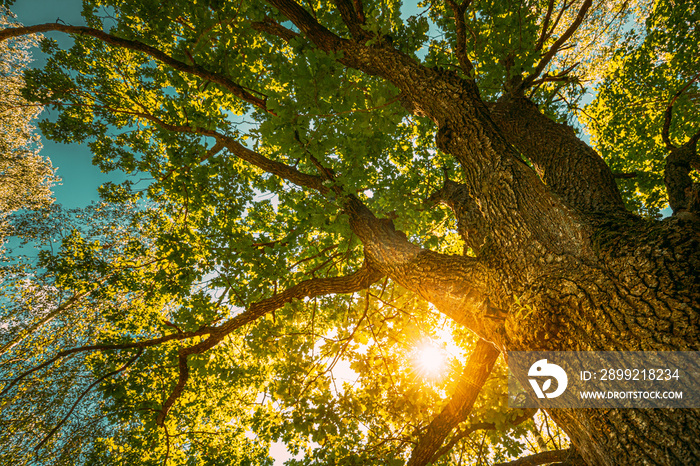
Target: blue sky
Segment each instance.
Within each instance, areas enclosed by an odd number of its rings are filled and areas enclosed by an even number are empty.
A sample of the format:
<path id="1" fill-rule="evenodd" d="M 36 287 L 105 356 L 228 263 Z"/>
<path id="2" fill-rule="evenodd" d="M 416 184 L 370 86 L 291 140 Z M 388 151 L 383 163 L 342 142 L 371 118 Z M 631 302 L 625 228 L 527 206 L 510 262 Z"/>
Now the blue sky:
<path id="1" fill-rule="evenodd" d="M 60 186 L 54 186 L 55 200 L 68 208 L 87 206 L 92 201 L 98 199 L 97 188 L 107 181 L 122 181 L 126 178 L 120 173 L 103 174 L 98 167 L 92 165 L 92 156 L 87 145 L 69 144 L 57 144 L 42 138 L 43 146 L 42 155 L 49 158 L 52 162 L 53 166 L 58 168 L 57 173 L 62 180 Z M 82 7 L 82 0 L 19 0 L 10 8 L 17 16 L 17 20 L 26 25 L 31 25 L 54 22 L 58 19 L 70 25 L 84 25 L 85 23 L 80 14 Z M 61 33 L 48 33 L 44 36 L 58 40 L 61 47 L 70 47 L 72 41 L 68 35 Z M 35 61 L 34 66 L 41 66 L 44 61 L 40 50 L 34 50 L 33 54 Z M 56 112 L 46 110 L 41 114 L 40 119 L 56 116 Z"/>
<path id="2" fill-rule="evenodd" d="M 98 199 L 97 188 L 102 184 L 108 181 L 122 182 L 126 177 L 120 172 L 102 173 L 99 168 L 92 165 L 92 155 L 87 145 L 69 144 L 57 144 L 42 138 L 43 146 L 42 155 L 51 159 L 53 165 L 58 168 L 57 174 L 62 178 L 62 185 L 54 187 L 56 201 L 68 208 L 85 206 Z M 17 16 L 17 20 L 26 25 L 33 25 L 52 22 L 59 20 L 71 25 L 86 25 L 80 14 L 82 7 L 82 0 L 19 0 L 10 8 Z M 270 454 L 275 460 L 275 465 L 280 466 L 286 460 L 292 457 L 281 442 L 276 442 L 271 445 Z M 44 35 L 57 40 L 62 48 L 69 48 L 73 42 L 68 35 L 61 33 L 48 33 Z M 40 50 L 34 50 L 34 66 L 42 66 L 44 61 Z M 50 118 L 57 113 L 45 110 L 39 118 Z"/>
<path id="3" fill-rule="evenodd" d="M 127 178 L 122 172 L 102 173 L 99 168 L 92 165 L 92 155 L 87 145 L 71 144 L 57 144 L 42 137 L 43 146 L 42 155 L 49 158 L 61 179 L 61 185 L 54 186 L 55 200 L 66 208 L 83 207 L 98 199 L 97 188 L 107 181 L 121 182 Z M 72 25 L 86 25 L 81 15 L 82 0 L 17 0 L 11 9 L 17 16 L 17 20 L 26 25 L 32 25 L 60 21 Z M 70 36 L 64 33 L 52 32 L 43 35 L 56 40 L 62 48 L 68 48 L 73 44 Z M 42 52 L 36 48 L 33 53 L 34 62 L 33 66 L 40 67 L 45 63 Z M 403 7 L 405 16 L 417 13 L 418 9 L 412 5 Z M 40 119 L 56 117 L 57 112 L 46 110 L 40 115 Z"/>

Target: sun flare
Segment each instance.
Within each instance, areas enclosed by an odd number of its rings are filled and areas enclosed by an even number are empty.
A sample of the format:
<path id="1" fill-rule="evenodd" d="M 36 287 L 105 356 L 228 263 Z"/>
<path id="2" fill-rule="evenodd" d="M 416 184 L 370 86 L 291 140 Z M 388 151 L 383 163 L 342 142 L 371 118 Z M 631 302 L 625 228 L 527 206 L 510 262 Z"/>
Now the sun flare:
<path id="1" fill-rule="evenodd" d="M 444 350 L 431 341 L 426 341 L 417 348 L 414 355 L 414 362 L 417 372 L 425 378 L 439 378 L 445 375 L 447 367 L 447 356 Z"/>

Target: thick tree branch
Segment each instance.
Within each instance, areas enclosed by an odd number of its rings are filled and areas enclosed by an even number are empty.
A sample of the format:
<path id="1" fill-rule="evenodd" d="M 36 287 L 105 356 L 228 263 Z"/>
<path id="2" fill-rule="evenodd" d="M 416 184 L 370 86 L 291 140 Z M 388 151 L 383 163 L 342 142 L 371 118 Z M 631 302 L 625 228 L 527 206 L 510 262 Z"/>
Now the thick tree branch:
<path id="1" fill-rule="evenodd" d="M 336 7 L 340 13 L 343 21 L 348 28 L 353 38 L 357 40 L 361 40 L 367 37 L 367 33 L 363 30 L 362 26 L 364 22 L 355 10 L 355 5 L 349 0 L 334 0 Z"/>
<path id="2" fill-rule="evenodd" d="M 673 107 L 678 98 L 696 81 L 700 78 L 699 72 L 686 84 L 674 94 L 664 113 L 664 122 L 662 130 L 662 140 L 669 151 L 664 170 L 664 181 L 666 186 L 668 199 L 674 214 L 683 212 L 700 213 L 700 185 L 693 182 L 689 172 L 695 170 L 700 171 L 700 157 L 697 152 L 697 144 L 700 139 L 700 129 L 681 146 L 677 147 L 673 144 L 670 138 L 670 129 L 672 118 Z"/>
<path id="3" fill-rule="evenodd" d="M 481 389 L 486 381 L 500 353 L 491 343 L 484 340 L 479 340 L 467 363 L 464 371 L 457 384 L 456 390 L 449 402 L 443 409 L 431 422 L 426 431 L 413 451 L 407 466 L 424 466 L 431 460 L 446 438 L 453 429 L 467 418 Z"/>
<path id="4" fill-rule="evenodd" d="M 155 422 L 162 428 L 169 411 L 184 391 L 189 375 L 188 357 L 194 354 L 200 354 L 214 347 L 232 332 L 258 319 L 269 312 L 279 308 L 295 299 L 313 298 L 321 295 L 351 293 L 365 289 L 375 282 L 382 278 L 383 274 L 366 263 L 363 267 L 351 275 L 338 277 L 309 279 L 291 287 L 284 291 L 264 300 L 251 304 L 247 310 L 212 330 L 209 337 L 205 340 L 195 345 L 180 349 L 178 353 L 178 364 L 179 372 L 178 381 L 161 408 Z"/>
<path id="5" fill-rule="evenodd" d="M 211 337 L 222 338 L 234 330 L 247 324 L 295 299 L 312 298 L 323 295 L 353 293 L 365 289 L 385 275 L 369 261 L 364 266 L 351 275 L 338 277 L 324 278 L 315 278 L 303 281 L 282 292 L 264 300 L 251 304 L 247 310 L 218 327 Z"/>
<path id="6" fill-rule="evenodd" d="M 573 222 L 569 211 L 564 209 L 560 200 L 549 195 L 545 187 L 530 168 L 521 160 L 517 152 L 504 139 L 499 128 L 495 126 L 474 82 L 462 79 L 455 73 L 427 68 L 412 58 L 381 42 L 368 46 L 350 41 L 335 41 L 336 52 L 342 52 L 341 63 L 370 74 L 382 77 L 399 88 L 406 97 L 403 103 L 416 114 L 428 116 L 436 123 L 439 129 L 436 139 L 438 147 L 459 161 L 465 176 L 465 182 L 484 215 L 485 234 L 480 242 L 488 242 L 505 254 L 516 251 L 519 246 L 529 247 L 535 238 L 539 244 L 558 252 L 580 254 L 584 246 L 581 242 L 583 235 L 579 224 Z M 283 14 L 304 16 L 296 10 L 288 8 Z M 306 12 L 306 21 L 314 21 Z M 303 23 L 294 17 L 299 28 Z M 324 44 L 319 41 L 317 45 L 323 49 Z M 527 258 L 536 258 L 531 253 Z"/>
<path id="7" fill-rule="evenodd" d="M 73 26 L 57 23 L 49 23 L 33 26 L 5 29 L 0 31 L 0 42 L 18 36 L 51 31 L 58 31 L 71 34 L 95 37 L 110 45 L 144 53 L 158 61 L 178 71 L 194 75 L 219 85 L 240 99 L 266 111 L 267 111 L 265 100 L 252 94 L 247 90 L 229 78 L 220 74 L 212 72 L 196 64 L 188 64 L 174 58 L 160 50 L 138 41 L 120 38 L 97 29 L 81 26 Z"/>
<path id="8" fill-rule="evenodd" d="M 247 148 L 233 139 L 227 136 L 217 135 L 217 139 L 222 141 L 223 144 L 228 150 L 239 158 L 267 172 L 275 175 L 299 186 L 310 188 L 315 190 L 322 194 L 326 194 L 330 191 L 329 187 L 325 186 L 321 177 L 303 173 L 296 169 L 280 162 L 275 161 Z"/>
<path id="9" fill-rule="evenodd" d="M 178 381 L 171 393 L 162 406 L 161 409 L 156 418 L 156 424 L 162 427 L 164 426 L 164 422 L 168 412 L 172 406 L 181 395 L 189 378 L 189 367 L 187 361 L 187 356 L 195 351 L 190 347 L 179 351 L 178 363 L 179 373 Z"/>
<path id="10" fill-rule="evenodd" d="M 540 60 L 532 73 L 522 81 L 518 88 L 519 92 L 530 86 L 533 82 L 543 71 L 565 42 L 573 35 L 585 18 L 588 11 L 592 4 L 592 0 L 585 0 L 581 6 L 575 19 L 566 31 L 555 42 L 549 50 Z"/>
<path id="11" fill-rule="evenodd" d="M 581 212 L 625 212 L 625 207 L 611 171 L 600 155 L 576 136 L 572 128 L 555 122 L 543 115 L 534 103 L 525 98 L 512 97 L 500 100 L 492 109 L 492 117 L 508 141 L 524 154 L 534 166 L 544 183 L 566 202 L 568 206 Z"/>
<path id="12" fill-rule="evenodd" d="M 562 462 L 566 460 L 571 453 L 571 449 L 564 449 L 562 450 L 557 450 L 547 451 L 531 455 L 506 463 L 498 463 L 493 466 L 536 466 L 558 462 Z"/>
<path id="13" fill-rule="evenodd" d="M 303 8 L 293 0 L 267 0 L 269 4 L 276 8 L 294 24 L 302 33 L 323 50 L 327 52 L 333 52 L 339 50 L 340 46 L 343 41 L 342 39 L 320 24 Z"/>
<path id="14" fill-rule="evenodd" d="M 328 53 L 340 53 L 338 61 L 347 66 L 372 74 L 382 74 L 377 68 L 371 64 L 372 58 L 381 58 L 377 56 L 372 56 L 368 52 L 382 47 L 395 57 L 400 56 L 408 57 L 400 53 L 390 46 L 389 41 L 383 41 L 368 48 L 363 40 L 353 41 L 341 38 L 317 22 L 315 18 L 305 9 L 293 0 L 266 0 L 270 5 L 276 8 L 285 16 L 312 42 L 320 49 Z M 349 22 L 356 17 L 358 22 L 364 23 L 364 16 L 361 1 L 357 0 L 353 1 L 354 16 L 349 10 L 350 6 L 346 0 L 340 0 L 339 5 L 346 11 L 340 15 L 347 14 Z M 367 34 L 362 30 L 362 38 Z"/>
<path id="15" fill-rule="evenodd" d="M 223 141 L 219 140 L 216 140 L 215 144 L 209 149 L 207 151 L 200 159 L 199 162 L 201 163 L 216 155 L 223 150 L 225 146 L 224 147 Z"/>
<path id="16" fill-rule="evenodd" d="M 323 178 L 318 176 L 305 174 L 283 163 L 275 161 L 247 148 L 232 138 L 214 130 L 194 126 L 170 124 L 151 114 L 140 112 L 130 112 L 131 114 L 153 122 L 164 129 L 175 132 L 195 134 L 215 138 L 216 144 L 207 154 L 222 145 L 237 157 L 264 171 L 275 175 L 299 186 L 314 189 L 322 194 L 326 194 L 331 190 L 323 184 Z"/>
<path id="17" fill-rule="evenodd" d="M 466 34 L 465 13 L 471 2 L 471 0 L 464 0 L 461 4 L 457 4 L 455 0 L 446 0 L 447 3 L 453 11 L 456 31 L 456 41 L 455 52 L 461 67 L 466 75 L 472 79 L 473 66 L 467 55 L 466 46 Z"/>
<path id="18" fill-rule="evenodd" d="M 435 305 L 440 312 L 471 329 L 481 336 L 495 339 L 499 327 L 495 310 L 489 303 L 487 296 L 489 292 L 489 286 L 487 282 L 489 276 L 486 266 L 474 257 L 441 254 L 426 250 L 408 241 L 404 233 L 395 229 L 393 222 L 387 219 L 378 219 L 356 196 L 350 196 L 344 210 L 350 217 L 350 226 L 363 243 L 365 254 L 379 270 L 406 288 L 417 293 L 425 299 Z"/>
<path id="19" fill-rule="evenodd" d="M 431 118 L 439 129 L 436 141 L 439 148 L 454 157 L 462 166 L 465 182 L 484 215 L 484 236 L 480 239 L 481 243 L 491 243 L 493 252 L 497 250 L 506 257 L 522 247 L 543 250 L 548 248 L 553 251 L 578 255 L 585 249 L 581 224 L 577 223 L 558 198 L 551 196 L 532 170 L 521 160 L 517 152 L 504 139 L 499 129 L 495 126 L 474 82 L 462 79 L 454 72 L 427 68 L 413 58 L 397 50 L 384 40 L 369 45 L 340 39 L 317 23 L 313 17 L 296 3 L 289 0 L 268 0 L 275 6 L 321 49 L 340 54 L 338 61 L 345 65 L 382 78 L 399 88 L 405 98 L 403 102 L 413 113 Z M 535 250 L 517 257 L 536 260 Z"/>
<path id="20" fill-rule="evenodd" d="M 693 170 L 700 171 L 700 157 L 697 151 L 697 143 L 700 138 L 700 132 L 699 132 L 687 142 L 679 147 L 672 147 L 666 159 L 664 174 L 664 182 L 666 187 L 669 204 L 673 211 L 674 215 L 683 212 L 688 212 L 696 214 L 700 214 L 700 184 L 694 183 L 690 175 Z"/>
<path id="21" fill-rule="evenodd" d="M 358 18 L 363 25 L 366 21 L 366 18 L 364 13 L 364 9 L 363 5 L 362 0 L 353 0 L 353 2 Z"/>
<path id="22" fill-rule="evenodd" d="M 637 177 L 639 175 L 635 172 L 612 172 L 613 178 L 616 179 L 632 179 Z"/>

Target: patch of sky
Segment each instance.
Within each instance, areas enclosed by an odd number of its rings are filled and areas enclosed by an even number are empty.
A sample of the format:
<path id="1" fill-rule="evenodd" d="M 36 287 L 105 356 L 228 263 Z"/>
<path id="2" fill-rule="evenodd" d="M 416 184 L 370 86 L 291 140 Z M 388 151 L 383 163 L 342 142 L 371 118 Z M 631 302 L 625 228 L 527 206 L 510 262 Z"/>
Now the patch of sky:
<path id="1" fill-rule="evenodd" d="M 299 33 L 299 29 L 290 21 L 285 21 L 281 23 L 282 26 L 296 33 Z"/>
<path id="2" fill-rule="evenodd" d="M 121 172 L 103 173 L 100 169 L 92 164 L 92 155 L 86 144 L 59 144 L 42 138 L 43 147 L 41 155 L 50 159 L 62 182 L 54 188 L 55 200 L 67 208 L 84 207 L 99 199 L 97 188 L 106 182 L 121 183 L 128 178 Z M 23 0 L 12 6 L 11 11 L 17 15 L 17 20 L 25 25 L 32 25 L 57 22 L 83 27 L 86 23 L 80 14 L 82 7 L 82 0 Z M 44 36 L 57 41 L 61 49 L 69 49 L 74 42 L 70 35 L 58 32 L 47 32 Z M 44 67 L 47 57 L 36 47 L 32 52 L 33 60 L 32 66 L 36 68 Z M 46 108 L 40 115 L 39 119 L 54 119 L 58 116 Z"/>
<path id="3" fill-rule="evenodd" d="M 435 24 L 430 18 L 428 14 L 429 6 L 419 7 L 417 2 L 403 2 L 401 6 L 401 17 L 405 22 L 411 17 L 426 17 L 429 25 L 428 34 L 430 38 L 435 39 L 442 36 L 441 32 Z M 425 44 L 416 53 L 417 57 L 422 60 L 424 60 L 429 50 L 429 45 Z"/>

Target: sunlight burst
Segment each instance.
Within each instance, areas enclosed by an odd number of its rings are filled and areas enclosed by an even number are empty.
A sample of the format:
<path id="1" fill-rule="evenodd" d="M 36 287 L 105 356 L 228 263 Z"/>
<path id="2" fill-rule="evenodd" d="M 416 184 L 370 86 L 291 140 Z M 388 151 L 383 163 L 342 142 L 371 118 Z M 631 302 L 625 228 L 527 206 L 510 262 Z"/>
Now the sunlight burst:
<path id="1" fill-rule="evenodd" d="M 414 354 L 414 364 L 418 373 L 426 378 L 439 378 L 445 375 L 447 367 L 447 356 L 444 350 L 439 347 L 432 341 L 426 341 L 417 348 Z"/>

